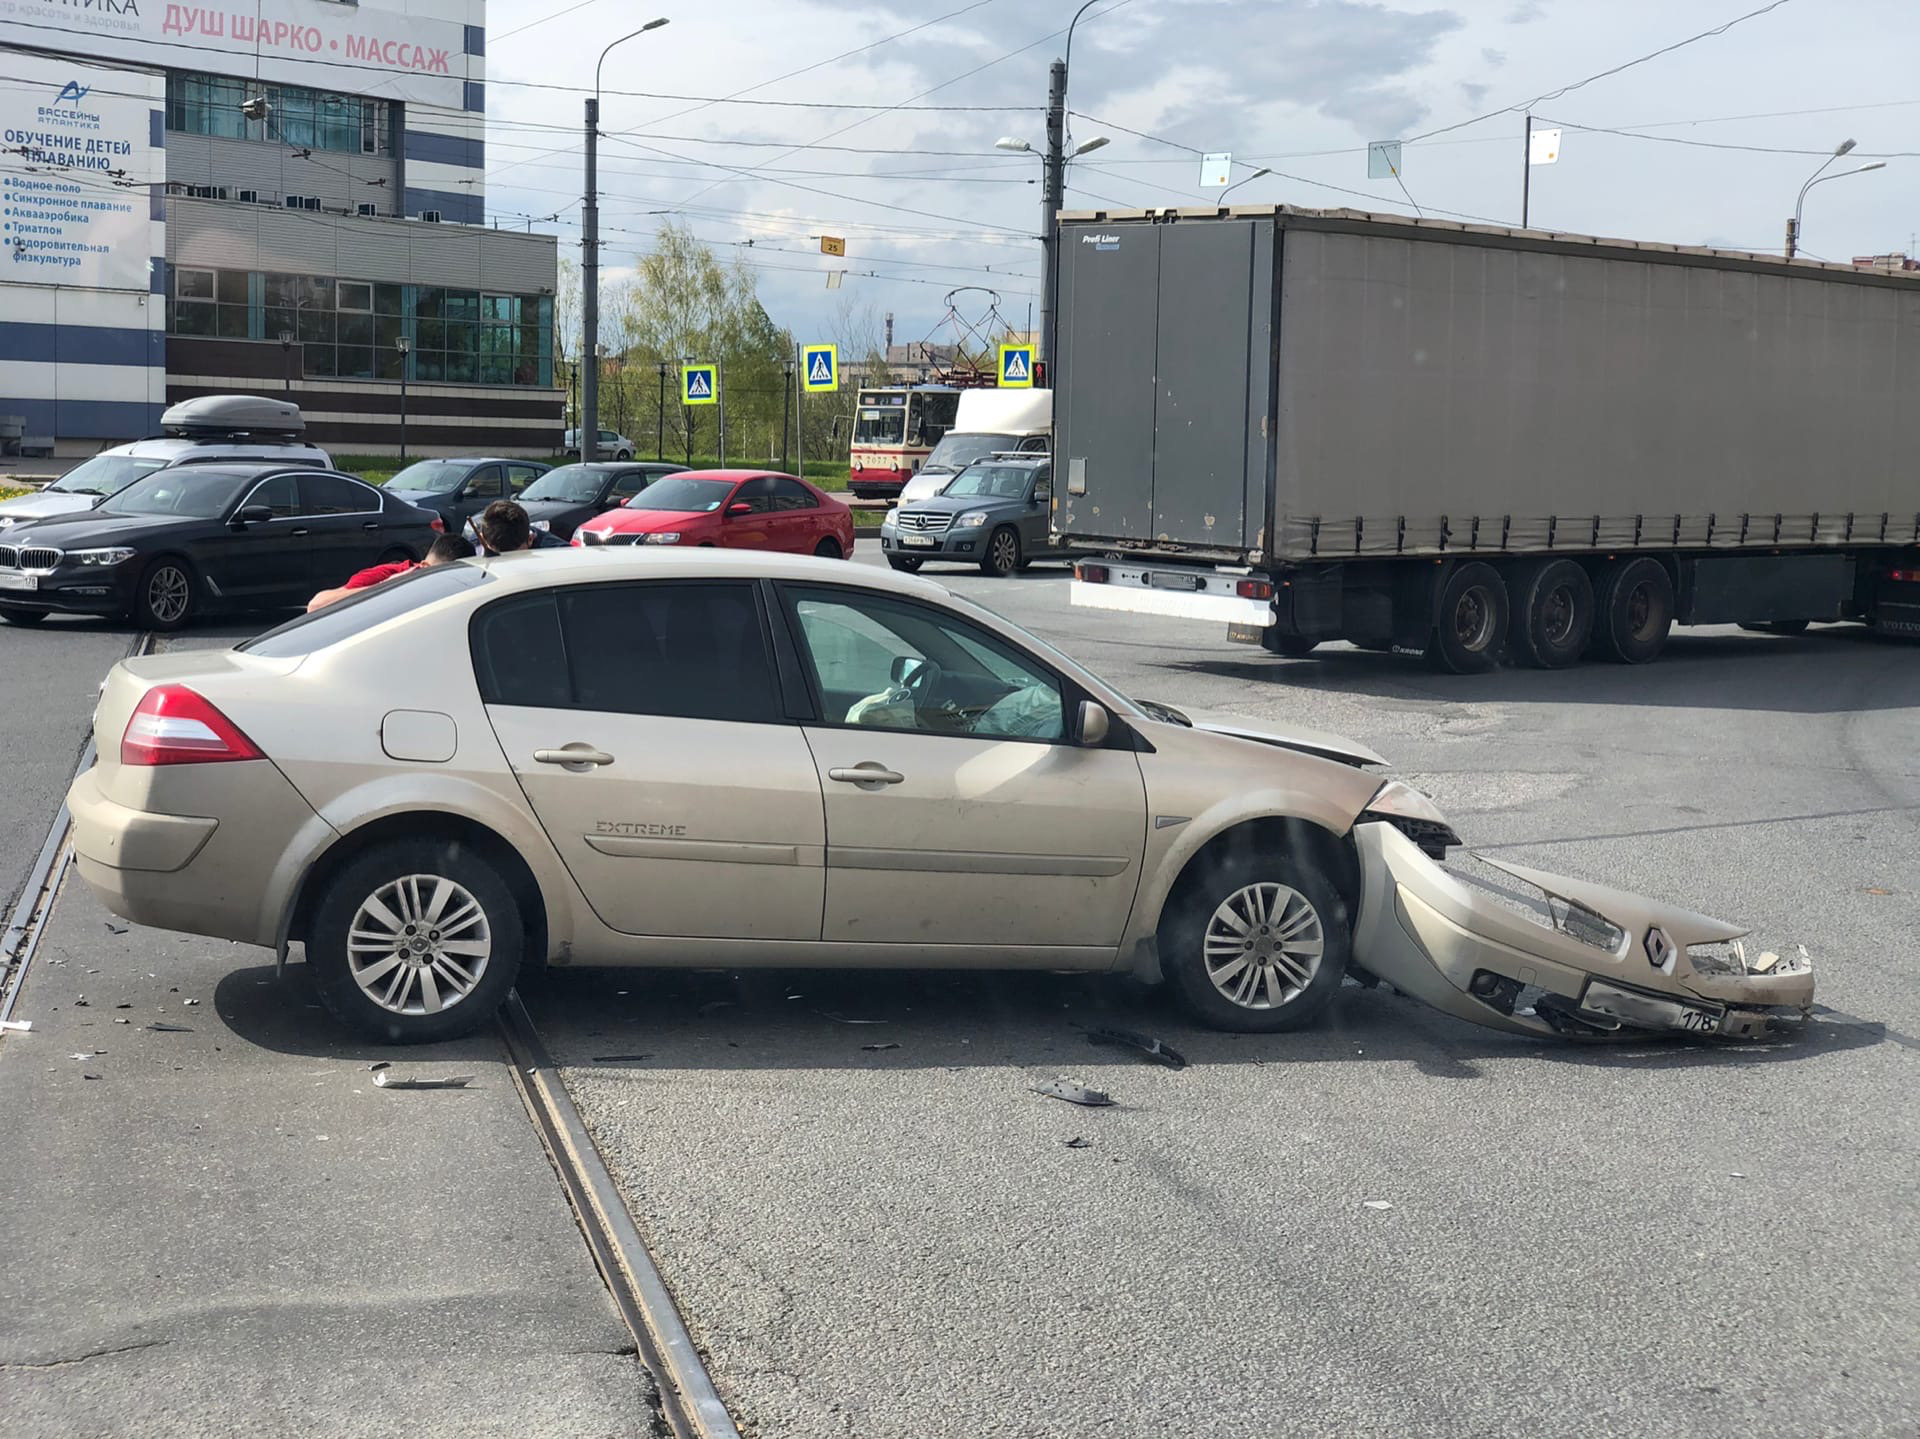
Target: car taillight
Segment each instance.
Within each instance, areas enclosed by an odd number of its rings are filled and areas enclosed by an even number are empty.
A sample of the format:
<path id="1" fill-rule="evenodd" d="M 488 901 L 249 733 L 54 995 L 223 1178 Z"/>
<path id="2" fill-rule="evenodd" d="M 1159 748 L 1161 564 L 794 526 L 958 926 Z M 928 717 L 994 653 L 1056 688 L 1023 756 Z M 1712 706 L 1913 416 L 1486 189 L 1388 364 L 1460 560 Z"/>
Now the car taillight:
<path id="1" fill-rule="evenodd" d="M 1920 569 L 1901 569 L 1897 568 L 1887 571 L 1887 577 L 1890 581 L 1899 582 L 1920 582 Z"/>
<path id="2" fill-rule="evenodd" d="M 1255 579 L 1241 579 L 1236 584 L 1236 595 L 1241 598 L 1255 600 L 1270 600 L 1273 596 L 1273 586 L 1270 581 Z"/>
<path id="3" fill-rule="evenodd" d="M 1093 564 L 1078 564 L 1073 568 L 1076 579 L 1086 583 L 1107 583 L 1109 576 L 1109 571 L 1105 565 Z"/>
<path id="4" fill-rule="evenodd" d="M 182 685 L 160 685 L 148 690 L 129 719 L 121 744 L 120 760 L 123 765 L 149 766 L 263 759 L 262 752 L 207 699 Z"/>
<path id="5" fill-rule="evenodd" d="M 440 533 L 446 533 L 446 528 L 443 518 L 436 514 L 430 519 L 430 528 L 434 531 Z"/>

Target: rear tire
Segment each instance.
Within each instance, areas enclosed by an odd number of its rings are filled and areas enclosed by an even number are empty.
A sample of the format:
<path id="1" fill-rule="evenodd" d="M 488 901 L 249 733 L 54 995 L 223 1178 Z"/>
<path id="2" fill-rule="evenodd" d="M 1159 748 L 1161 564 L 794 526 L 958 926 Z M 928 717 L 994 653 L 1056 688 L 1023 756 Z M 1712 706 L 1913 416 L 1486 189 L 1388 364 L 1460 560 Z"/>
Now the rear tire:
<path id="1" fill-rule="evenodd" d="M 989 577 L 1007 578 L 1016 572 L 1023 564 L 1021 546 L 1017 532 L 1011 526 L 1002 526 L 995 529 L 987 539 L 985 551 L 980 561 L 980 569 Z"/>
<path id="2" fill-rule="evenodd" d="M 1583 566 L 1569 559 L 1534 561 L 1517 572 L 1511 592 L 1510 648 L 1522 662 L 1538 669 L 1560 669 L 1579 663 L 1589 644 L 1594 626 L 1594 594 L 1591 580 Z"/>
<path id="3" fill-rule="evenodd" d="M 1434 637 L 1427 652 L 1430 662 L 1437 668 L 1457 674 L 1483 673 L 1497 667 L 1508 624 L 1510 606 L 1505 583 L 1493 566 L 1477 561 L 1456 567 L 1443 586 L 1436 614 Z"/>
<path id="4" fill-rule="evenodd" d="M 0 607 L 0 619 L 11 625 L 26 627 L 36 626 L 45 620 L 48 612 L 40 610 L 33 610 L 5 607 Z"/>
<path id="5" fill-rule="evenodd" d="M 1603 579 L 1597 603 L 1593 645 L 1598 654 L 1619 663 L 1638 664 L 1651 662 L 1662 652 L 1670 635 L 1675 609 L 1673 583 L 1665 567 L 1656 560 L 1640 556 L 1612 566 Z"/>
<path id="6" fill-rule="evenodd" d="M 1297 659 L 1309 657 L 1319 645 L 1320 640 L 1295 635 L 1277 634 L 1269 627 L 1262 635 L 1262 647 L 1278 656 Z"/>
<path id="7" fill-rule="evenodd" d="M 140 579 L 136 593 L 133 617 L 140 628 L 157 632 L 171 632 L 183 628 L 191 617 L 197 601 L 197 582 L 187 561 L 171 556 L 163 556 L 150 563 Z"/>
<path id="8" fill-rule="evenodd" d="M 924 562 L 920 559 L 889 554 L 887 558 L 889 564 L 894 570 L 909 574 L 918 573 Z"/>
<path id="9" fill-rule="evenodd" d="M 1182 880 L 1161 919 L 1158 942 L 1162 971 L 1192 1015 L 1211 1028 L 1236 1032 L 1270 1033 L 1303 1028 L 1319 1017 L 1339 987 L 1351 953 L 1350 918 L 1338 890 L 1312 861 L 1282 851 L 1269 854 L 1235 853 Z"/>
<path id="10" fill-rule="evenodd" d="M 813 550 L 813 554 L 818 557 L 831 558 L 837 559 L 842 557 L 842 551 L 836 539 L 829 537 L 821 540 Z"/>
<path id="11" fill-rule="evenodd" d="M 488 861 L 467 844 L 420 838 L 379 843 L 354 858 L 329 880 L 317 903 L 305 948 L 318 996 L 335 1018 L 362 1037 L 382 1043 L 423 1043 L 451 1039 L 473 1032 L 491 1018 L 515 983 L 524 948 L 523 916 L 511 890 Z"/>

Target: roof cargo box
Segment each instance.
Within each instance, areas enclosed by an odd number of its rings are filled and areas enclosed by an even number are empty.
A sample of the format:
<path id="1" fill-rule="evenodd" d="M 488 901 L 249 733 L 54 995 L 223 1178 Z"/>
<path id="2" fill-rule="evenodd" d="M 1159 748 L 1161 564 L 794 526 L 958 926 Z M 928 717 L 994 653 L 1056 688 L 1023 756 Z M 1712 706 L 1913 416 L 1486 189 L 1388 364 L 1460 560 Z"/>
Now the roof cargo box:
<path id="1" fill-rule="evenodd" d="M 187 437 L 214 435 L 248 434 L 301 435 L 304 431 L 304 419 L 298 407 L 290 401 L 243 395 L 202 396 L 166 408 L 162 416 L 162 427 L 166 434 Z"/>

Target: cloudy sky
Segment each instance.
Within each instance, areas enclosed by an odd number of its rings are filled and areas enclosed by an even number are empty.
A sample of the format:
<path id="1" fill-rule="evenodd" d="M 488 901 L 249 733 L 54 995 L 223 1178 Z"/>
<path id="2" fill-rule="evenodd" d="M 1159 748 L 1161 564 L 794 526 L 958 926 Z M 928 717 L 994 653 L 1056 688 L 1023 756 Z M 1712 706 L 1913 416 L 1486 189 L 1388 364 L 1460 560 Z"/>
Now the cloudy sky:
<path id="1" fill-rule="evenodd" d="M 1068 168 L 1070 208 L 1205 203 L 1195 151 L 1232 151 L 1235 179 L 1275 170 L 1236 189 L 1231 200 L 1464 215 L 1518 224 L 1524 103 L 1564 130 L 1561 162 L 1533 170 L 1534 227 L 1776 251 L 1800 185 L 1841 139 L 1859 146 L 1834 172 L 1885 156 L 1887 169 L 1821 185 L 1808 200 L 1802 250 L 1826 259 L 1910 248 L 1920 216 L 1920 96 L 1911 61 L 1920 50 L 1920 7 L 1911 0 L 1789 0 L 1718 35 L 1555 96 L 1554 92 L 1762 7 L 1767 0 L 1468 0 L 1445 5 L 1351 0 L 1097 0 L 1076 30 L 1069 93 L 1073 141 L 1107 136 L 1111 143 Z M 599 47 L 659 14 L 672 23 L 617 48 L 606 64 L 601 178 L 606 265 L 625 266 L 668 215 L 754 264 L 775 322 L 823 336 L 843 296 L 895 314 L 897 341 L 934 332 L 954 286 L 991 286 L 1016 327 L 1037 303 L 1039 160 L 993 148 L 1003 134 L 1042 144 L 1047 67 L 1080 0 L 706 0 L 592 0 L 568 13 L 563 0 L 491 0 L 489 206 L 494 219 L 556 232 L 578 255 L 581 96 L 500 81 L 589 86 Z M 1404 185 L 1367 179 L 1366 141 L 1404 138 Z M 848 237 L 845 262 L 819 255 L 820 233 Z M 827 291 L 827 271 L 845 267 L 844 287 Z"/>

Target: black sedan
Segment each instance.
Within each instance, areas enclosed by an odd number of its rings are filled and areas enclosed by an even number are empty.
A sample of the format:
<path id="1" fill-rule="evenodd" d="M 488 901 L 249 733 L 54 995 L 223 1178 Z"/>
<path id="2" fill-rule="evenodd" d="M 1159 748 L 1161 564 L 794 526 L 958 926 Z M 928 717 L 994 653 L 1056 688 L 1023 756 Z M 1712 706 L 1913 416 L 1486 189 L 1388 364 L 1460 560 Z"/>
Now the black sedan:
<path id="1" fill-rule="evenodd" d="M 53 612 L 129 617 L 146 630 L 174 631 L 202 612 L 302 605 L 318 590 L 341 584 L 356 571 L 378 563 L 422 559 L 443 526 L 437 518 L 346 474 L 279 465 L 236 463 L 171 467 L 139 479 L 93 511 L 12 527 L 0 545 L 0 617 L 13 624 L 34 624 Z"/>
<path id="2" fill-rule="evenodd" d="M 588 464 L 571 464 L 551 470 L 530 485 L 519 497 L 531 520 L 562 540 L 570 540 L 577 526 L 601 513 L 626 504 L 655 480 L 667 474 L 683 472 L 687 466 L 666 462 L 599 462 Z"/>
<path id="3" fill-rule="evenodd" d="M 406 502 L 440 515 L 448 531 L 457 534 L 492 502 L 505 498 L 519 498 L 527 487 L 548 471 L 548 466 L 534 461 L 493 457 L 464 457 L 423 460 L 407 467 L 389 478 L 383 487 Z"/>

